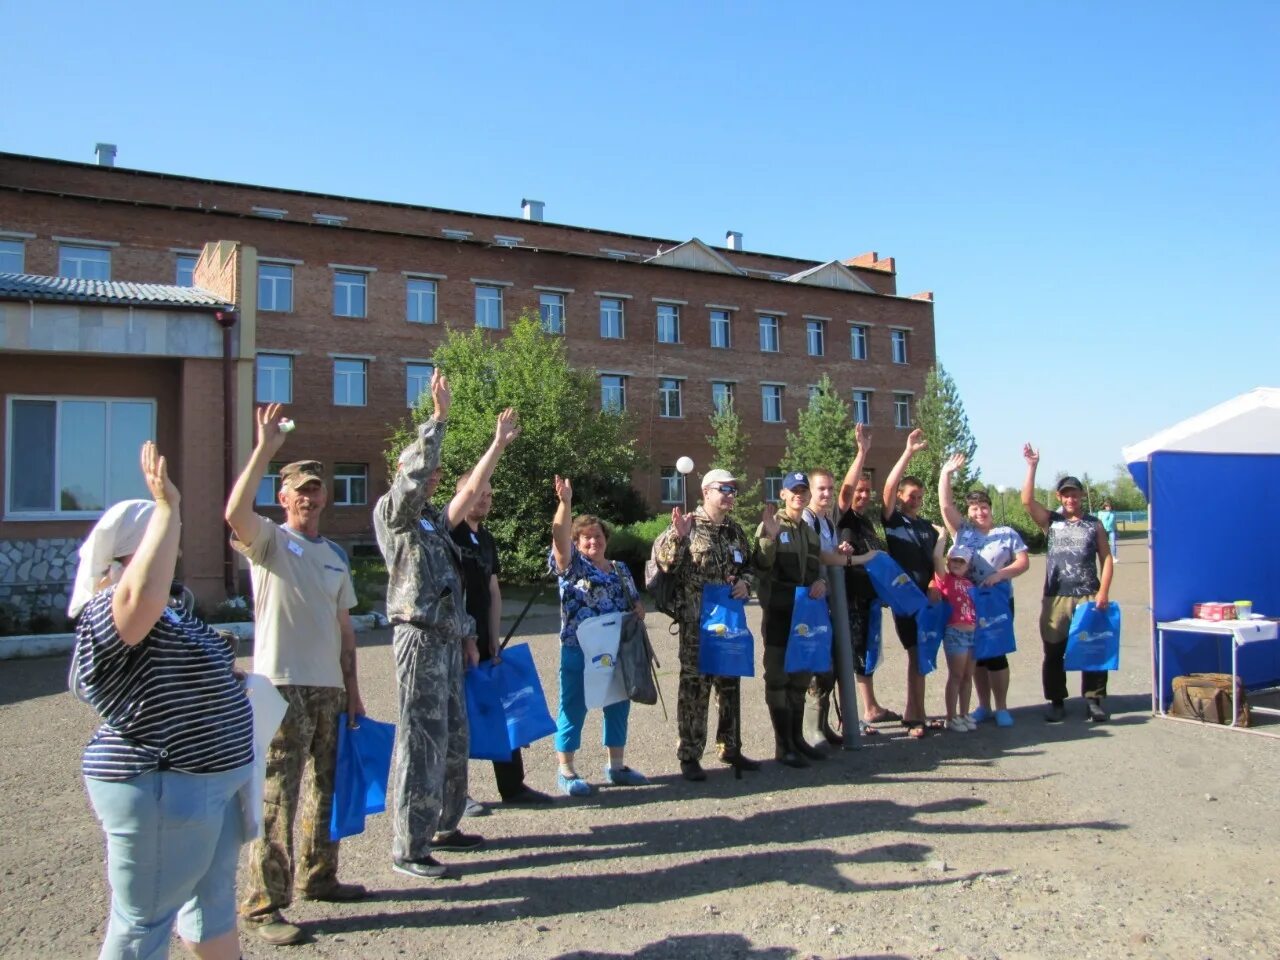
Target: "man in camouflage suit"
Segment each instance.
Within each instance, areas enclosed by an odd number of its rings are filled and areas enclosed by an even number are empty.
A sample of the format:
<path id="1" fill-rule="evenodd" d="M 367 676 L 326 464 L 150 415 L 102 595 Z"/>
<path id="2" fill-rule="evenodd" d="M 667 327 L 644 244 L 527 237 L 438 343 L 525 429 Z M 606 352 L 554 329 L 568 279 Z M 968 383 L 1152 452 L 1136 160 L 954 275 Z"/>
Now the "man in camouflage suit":
<path id="1" fill-rule="evenodd" d="M 433 850 L 475 850 L 484 840 L 457 829 L 466 804 L 469 743 L 463 683 L 464 664 L 478 663 L 475 620 L 465 610 L 459 551 L 449 532 L 463 519 L 482 486 L 487 484 L 501 452 L 519 433 L 513 410 L 499 415 L 495 439 L 443 512 L 429 502 L 440 481 L 439 460 L 451 397 L 447 382 L 437 369 L 431 379 L 434 414 L 418 427 L 418 437 L 401 452 L 398 470 L 387 493 L 377 503 L 373 514 L 376 536 L 388 568 L 387 613 L 392 625 L 398 689 L 398 726 L 394 753 L 393 802 L 393 870 L 422 879 L 447 876 L 447 868 L 432 857 Z"/>
<path id="2" fill-rule="evenodd" d="M 746 600 L 755 579 L 750 567 L 752 544 L 740 526 L 729 517 L 737 490 L 737 479 L 726 470 L 712 470 L 702 477 L 702 502 L 691 515 L 677 508 L 672 511 L 672 525 L 655 541 L 654 556 L 660 568 L 677 578 L 680 673 L 677 708 L 677 754 L 683 777 L 693 782 L 707 779 L 700 762 L 707 740 L 707 716 L 710 692 L 715 689 L 718 712 L 717 741 L 719 760 L 742 770 L 758 770 L 761 764 L 742 755 L 740 724 L 740 678 L 735 676 L 708 676 L 699 672 L 699 635 L 703 585 L 732 583 L 732 596 Z"/>

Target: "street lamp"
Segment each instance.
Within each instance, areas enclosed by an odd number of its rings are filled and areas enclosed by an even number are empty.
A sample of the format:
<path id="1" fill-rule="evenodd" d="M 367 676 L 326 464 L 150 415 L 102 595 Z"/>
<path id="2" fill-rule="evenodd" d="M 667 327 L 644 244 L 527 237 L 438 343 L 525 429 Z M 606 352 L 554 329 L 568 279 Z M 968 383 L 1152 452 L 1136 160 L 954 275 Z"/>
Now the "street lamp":
<path id="1" fill-rule="evenodd" d="M 681 477 L 682 503 L 682 512 L 687 512 L 687 477 L 694 469 L 694 462 L 689 456 L 681 456 L 676 463 L 676 468 Z"/>

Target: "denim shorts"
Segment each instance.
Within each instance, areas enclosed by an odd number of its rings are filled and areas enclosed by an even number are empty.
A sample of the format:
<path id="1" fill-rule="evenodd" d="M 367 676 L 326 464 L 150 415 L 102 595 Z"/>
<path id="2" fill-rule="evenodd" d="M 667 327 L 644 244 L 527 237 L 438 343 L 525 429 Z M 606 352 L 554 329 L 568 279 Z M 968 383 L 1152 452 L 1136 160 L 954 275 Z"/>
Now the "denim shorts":
<path id="1" fill-rule="evenodd" d="M 248 782 L 253 765 L 248 764 L 230 771 L 211 774 L 192 774 L 171 770 L 146 773 L 125 781 L 85 780 L 91 803 L 107 837 L 108 877 L 112 893 L 111 912 L 101 956 L 166 957 L 175 921 L 179 934 L 189 942 L 205 942 L 232 931 L 236 925 L 236 870 L 244 832 L 239 789 Z"/>
<path id="2" fill-rule="evenodd" d="M 973 629 L 963 630 L 953 626 L 948 626 L 944 632 L 943 641 L 943 647 L 946 654 L 951 655 L 960 655 L 973 653 L 975 645 L 975 633 Z"/>

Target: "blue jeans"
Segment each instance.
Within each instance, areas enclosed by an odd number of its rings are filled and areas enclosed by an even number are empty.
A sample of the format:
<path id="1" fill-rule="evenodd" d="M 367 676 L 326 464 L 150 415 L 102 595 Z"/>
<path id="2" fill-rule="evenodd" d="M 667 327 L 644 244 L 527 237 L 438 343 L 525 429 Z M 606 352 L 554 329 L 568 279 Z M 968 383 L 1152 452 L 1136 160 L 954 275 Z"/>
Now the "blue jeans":
<path id="1" fill-rule="evenodd" d="M 236 928 L 235 880 L 239 854 L 244 835 L 239 790 L 251 776 L 251 764 L 218 774 L 189 774 L 172 770 L 147 773 L 126 781 L 110 782 L 85 778 L 89 798 L 107 837 L 108 878 L 112 892 L 110 920 L 100 957 L 145 960 L 167 957 L 175 920 L 179 934 L 190 943 L 211 940 Z"/>
<path id="2" fill-rule="evenodd" d="M 575 752 L 580 748 L 582 731 L 587 711 L 584 689 L 585 658 L 580 647 L 562 645 L 559 675 L 559 706 L 555 750 L 566 753 Z M 620 748 L 626 745 L 630 704 L 629 699 L 603 707 L 603 742 L 606 747 Z"/>

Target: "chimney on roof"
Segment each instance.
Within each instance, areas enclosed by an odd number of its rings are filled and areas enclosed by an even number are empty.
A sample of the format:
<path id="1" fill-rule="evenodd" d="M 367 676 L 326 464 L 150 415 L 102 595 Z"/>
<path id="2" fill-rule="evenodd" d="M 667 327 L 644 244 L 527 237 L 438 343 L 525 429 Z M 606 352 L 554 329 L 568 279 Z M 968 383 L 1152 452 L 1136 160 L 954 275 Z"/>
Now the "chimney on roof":
<path id="1" fill-rule="evenodd" d="M 544 217 L 544 204 L 542 201 L 529 199 L 522 199 L 521 205 L 523 218 L 530 221 L 543 221 Z"/>
<path id="2" fill-rule="evenodd" d="M 117 148 L 116 144 L 102 143 L 95 144 L 95 152 L 98 158 L 98 165 L 106 167 L 114 167 Z"/>
<path id="3" fill-rule="evenodd" d="M 743 235 L 741 232 L 733 231 L 727 231 L 726 236 L 726 245 L 729 250 L 739 251 L 743 249 L 742 245 Z"/>

